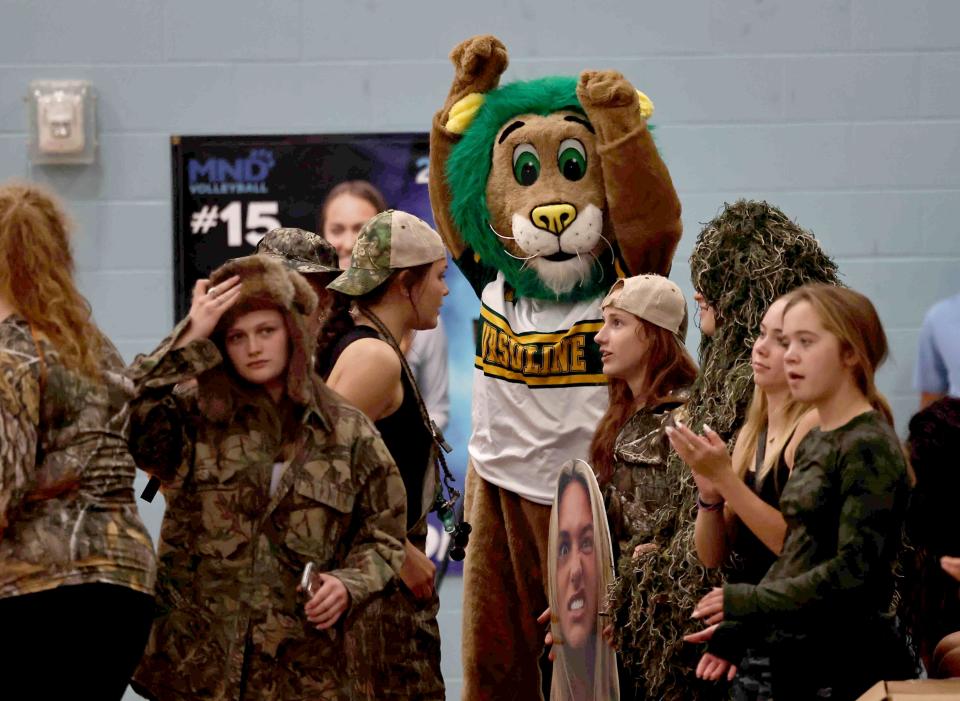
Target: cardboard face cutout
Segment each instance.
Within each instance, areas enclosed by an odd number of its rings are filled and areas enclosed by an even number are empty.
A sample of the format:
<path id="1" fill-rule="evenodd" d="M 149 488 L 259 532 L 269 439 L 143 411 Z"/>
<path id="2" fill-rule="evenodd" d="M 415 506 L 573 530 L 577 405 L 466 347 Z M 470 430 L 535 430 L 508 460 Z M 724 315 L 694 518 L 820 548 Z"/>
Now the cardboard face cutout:
<path id="1" fill-rule="evenodd" d="M 595 699 L 619 700 L 616 653 L 603 639 L 602 630 L 609 619 L 606 615 L 606 593 L 613 578 L 612 547 L 601 494 L 592 470 L 583 460 L 566 462 L 561 469 L 551 517 L 548 549 L 549 597 L 551 609 L 551 627 L 556 651 L 551 686 L 551 701 L 591 701 Z"/>

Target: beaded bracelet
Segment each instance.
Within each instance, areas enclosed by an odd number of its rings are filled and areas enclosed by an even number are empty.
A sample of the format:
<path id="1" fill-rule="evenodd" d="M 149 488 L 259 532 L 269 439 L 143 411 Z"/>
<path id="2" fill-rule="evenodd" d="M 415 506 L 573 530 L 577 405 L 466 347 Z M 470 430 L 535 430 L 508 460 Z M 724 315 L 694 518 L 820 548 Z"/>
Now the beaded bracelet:
<path id="1" fill-rule="evenodd" d="M 725 502 L 725 500 L 721 498 L 718 502 L 710 503 L 704 502 L 698 492 L 697 501 L 698 508 L 707 511 L 719 511 L 723 509 Z"/>

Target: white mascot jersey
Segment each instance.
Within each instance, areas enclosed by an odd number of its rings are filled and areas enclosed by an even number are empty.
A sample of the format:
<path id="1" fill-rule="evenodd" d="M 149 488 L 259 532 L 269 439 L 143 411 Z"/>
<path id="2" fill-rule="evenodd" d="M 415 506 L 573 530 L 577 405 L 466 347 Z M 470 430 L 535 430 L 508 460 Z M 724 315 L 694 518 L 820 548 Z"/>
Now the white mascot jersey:
<path id="1" fill-rule="evenodd" d="M 589 445 L 597 425 L 608 404 L 607 383 L 594 337 L 602 325 L 600 306 L 602 296 L 575 302 L 558 302 L 525 298 L 515 300 L 501 273 L 482 289 L 480 328 L 475 364 L 472 417 L 474 430 L 467 449 L 474 468 L 484 480 L 541 505 L 552 505 L 560 466 L 572 459 L 588 460 Z"/>

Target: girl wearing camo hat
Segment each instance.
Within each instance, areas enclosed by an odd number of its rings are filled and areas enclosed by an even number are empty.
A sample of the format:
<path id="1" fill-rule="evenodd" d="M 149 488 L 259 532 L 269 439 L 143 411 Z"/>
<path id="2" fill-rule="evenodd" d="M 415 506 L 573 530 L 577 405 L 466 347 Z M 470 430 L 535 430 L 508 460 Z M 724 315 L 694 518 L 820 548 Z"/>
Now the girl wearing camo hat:
<path id="1" fill-rule="evenodd" d="M 441 671 L 439 629 L 435 618 L 440 604 L 434 585 L 435 567 L 425 553 L 427 513 L 433 506 L 438 484 L 432 431 L 424 419 L 426 414 L 418 388 L 397 344 L 411 331 L 434 328 L 438 322 L 440 307 L 448 291 L 444 278 L 447 265 L 445 248 L 438 234 L 422 220 L 405 212 L 389 210 L 373 217 L 362 227 L 353 250 L 350 267 L 327 287 L 354 300 L 355 322 L 333 346 L 320 372 L 328 375 L 327 384 L 373 419 L 401 472 L 407 496 L 407 520 L 406 559 L 399 575 L 383 599 L 371 605 L 352 629 L 350 658 L 367 667 L 353 674 L 370 686 L 362 690 L 378 699 L 443 699 L 445 693 Z"/>

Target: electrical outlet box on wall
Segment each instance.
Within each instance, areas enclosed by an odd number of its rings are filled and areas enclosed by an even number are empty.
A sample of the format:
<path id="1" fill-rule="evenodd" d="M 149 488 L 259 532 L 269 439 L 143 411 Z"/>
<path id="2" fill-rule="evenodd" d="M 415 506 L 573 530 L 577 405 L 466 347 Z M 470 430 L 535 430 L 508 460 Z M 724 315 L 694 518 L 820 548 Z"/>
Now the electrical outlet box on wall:
<path id="1" fill-rule="evenodd" d="M 95 162 L 97 145 L 95 125 L 96 115 L 95 105 L 96 99 L 92 86 L 88 81 L 74 80 L 38 80 L 31 82 L 27 99 L 30 115 L 30 158 L 34 164 L 90 164 Z"/>

